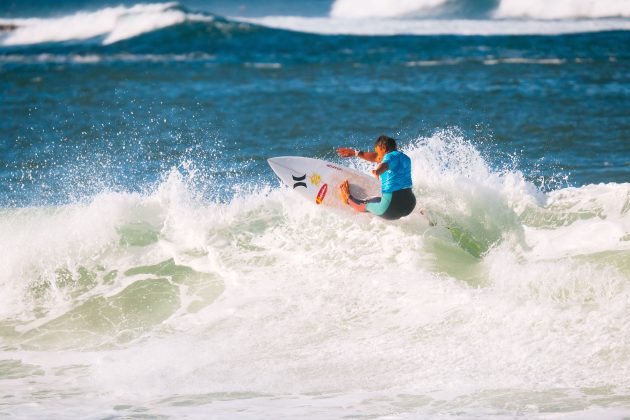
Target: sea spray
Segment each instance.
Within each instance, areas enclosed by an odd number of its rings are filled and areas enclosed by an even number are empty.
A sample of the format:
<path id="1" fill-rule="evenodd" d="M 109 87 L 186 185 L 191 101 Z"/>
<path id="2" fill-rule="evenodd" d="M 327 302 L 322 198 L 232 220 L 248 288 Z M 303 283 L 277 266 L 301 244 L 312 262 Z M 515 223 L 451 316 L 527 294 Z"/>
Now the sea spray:
<path id="1" fill-rule="evenodd" d="M 444 240 L 453 253 L 459 248 L 484 261 L 484 254 L 496 247 L 513 247 L 519 258 L 556 258 L 600 252 L 626 252 L 628 247 L 626 201 L 627 185 L 572 188 L 545 194 L 524 179 L 518 171 L 498 172 L 492 169 L 477 150 L 460 135 L 451 131 L 443 131 L 411 143 L 403 149 L 412 157 L 414 188 L 425 215 L 415 212 L 412 216 L 397 223 L 386 223 L 377 218 L 328 213 L 295 199 L 290 190 L 269 188 L 263 185 L 238 188 L 241 192 L 227 202 L 214 202 L 195 192 L 194 171 L 186 178 L 175 170 L 153 191 L 145 194 L 104 192 L 85 203 L 43 208 L 7 209 L 2 212 L 4 258 L 3 285 L 12 297 L 3 307 L 8 317 L 21 315 L 31 299 L 31 311 L 59 313 L 62 304 L 73 305 L 73 300 L 109 282 L 113 291 L 127 284 L 119 275 L 139 265 L 151 266 L 169 261 L 219 276 L 246 268 L 287 264 L 296 259 L 312 265 L 315 259 L 325 265 L 348 264 L 350 260 L 335 251 L 344 237 L 334 230 L 341 226 L 346 235 L 357 243 L 351 247 L 353 258 L 366 263 L 380 255 L 404 266 L 407 260 L 421 263 L 425 240 Z M 460 242 L 465 234 L 478 248 L 473 250 Z M 438 233 L 449 228 L 451 236 Z M 580 232 L 588 233 L 587 239 L 580 237 Z M 439 252 L 431 257 L 440 261 Z M 393 257 L 402 251 L 403 258 Z"/>

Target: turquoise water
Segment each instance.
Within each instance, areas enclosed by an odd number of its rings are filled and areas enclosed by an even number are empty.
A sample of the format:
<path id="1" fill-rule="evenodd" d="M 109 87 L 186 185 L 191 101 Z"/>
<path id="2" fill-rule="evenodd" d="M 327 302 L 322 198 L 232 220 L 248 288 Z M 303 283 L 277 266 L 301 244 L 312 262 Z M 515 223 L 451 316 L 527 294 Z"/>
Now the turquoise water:
<path id="1" fill-rule="evenodd" d="M 220 1 L 142 4 L 80 1 L 53 8 L 47 2 L 6 2 L 0 5 L 0 353 L 0 413 L 28 417 L 165 417 L 274 418 L 363 416 L 374 418 L 579 415 L 590 418 L 627 416 L 630 405 L 630 308 L 630 53 L 630 13 L 624 2 L 605 1 L 596 9 L 561 1 L 552 9 L 534 1 L 526 11 L 518 2 L 413 2 L 411 10 L 393 2 L 386 9 L 349 0 L 234 4 Z M 425 211 L 393 223 L 365 216 L 324 212 L 282 187 L 265 161 L 271 156 L 298 155 L 326 159 L 368 171 L 369 165 L 335 156 L 336 146 L 368 149 L 382 133 L 395 137 L 412 160 L 414 191 Z"/>

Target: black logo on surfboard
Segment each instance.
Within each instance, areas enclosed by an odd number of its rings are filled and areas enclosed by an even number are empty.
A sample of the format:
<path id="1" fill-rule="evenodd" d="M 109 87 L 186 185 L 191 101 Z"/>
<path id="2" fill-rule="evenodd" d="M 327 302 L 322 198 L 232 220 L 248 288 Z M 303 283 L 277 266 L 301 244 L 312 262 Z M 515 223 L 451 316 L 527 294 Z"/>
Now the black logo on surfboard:
<path id="1" fill-rule="evenodd" d="M 301 186 L 305 188 L 307 188 L 307 186 L 305 182 L 302 182 L 305 180 L 306 174 L 300 177 L 292 176 L 293 180 L 296 181 L 293 186 L 294 189 L 299 186 Z"/>

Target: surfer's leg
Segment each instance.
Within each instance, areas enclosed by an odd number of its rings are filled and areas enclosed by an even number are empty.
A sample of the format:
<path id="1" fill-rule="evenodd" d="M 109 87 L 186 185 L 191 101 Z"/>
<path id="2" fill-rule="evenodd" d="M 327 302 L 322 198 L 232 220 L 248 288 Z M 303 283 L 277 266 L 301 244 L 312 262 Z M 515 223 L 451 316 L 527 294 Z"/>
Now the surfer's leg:
<path id="1" fill-rule="evenodd" d="M 348 203 L 351 207 L 357 211 L 362 212 L 366 212 L 366 204 L 365 200 L 361 200 L 356 198 L 349 194 L 348 199 Z"/>
<path id="2" fill-rule="evenodd" d="M 383 193 L 382 197 L 378 197 L 370 200 L 366 204 L 366 211 L 370 212 L 376 215 L 381 216 L 385 213 L 390 205 L 392 198 L 392 193 Z"/>

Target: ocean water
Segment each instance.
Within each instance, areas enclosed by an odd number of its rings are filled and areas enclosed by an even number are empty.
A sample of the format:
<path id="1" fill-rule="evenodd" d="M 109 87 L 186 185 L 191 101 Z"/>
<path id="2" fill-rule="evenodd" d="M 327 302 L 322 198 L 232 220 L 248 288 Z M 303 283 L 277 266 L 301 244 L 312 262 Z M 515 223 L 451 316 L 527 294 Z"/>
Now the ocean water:
<path id="1" fill-rule="evenodd" d="M 622 418 L 630 416 L 630 9 L 626 1 L 391 1 L 191 1 L 150 3 L 79 0 L 64 3 L 8 1 L 0 3 L 0 415 L 19 418 L 479 418 Z M 282 186 L 265 161 L 269 157 L 287 155 L 315 156 L 368 171 L 371 165 L 335 156 L 339 145 L 367 150 L 382 133 L 393 136 L 412 159 L 414 190 L 424 211 L 392 223 L 364 215 L 323 211 Z"/>

